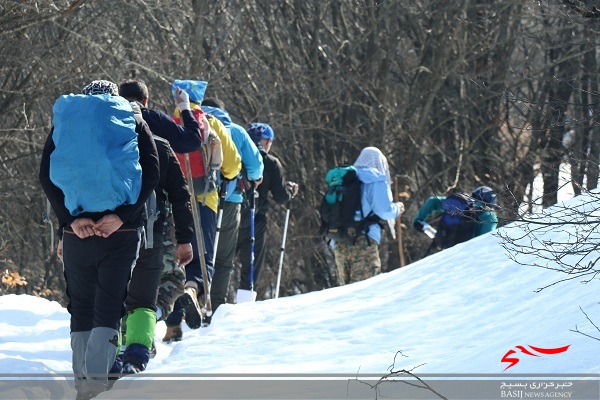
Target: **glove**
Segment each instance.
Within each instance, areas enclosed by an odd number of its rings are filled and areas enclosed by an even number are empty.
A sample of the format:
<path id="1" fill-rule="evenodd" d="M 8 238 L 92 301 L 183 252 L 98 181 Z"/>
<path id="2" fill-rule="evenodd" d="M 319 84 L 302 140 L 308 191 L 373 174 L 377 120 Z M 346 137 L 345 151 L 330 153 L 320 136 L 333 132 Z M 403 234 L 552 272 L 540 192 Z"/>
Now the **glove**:
<path id="1" fill-rule="evenodd" d="M 404 213 L 405 209 L 404 204 L 401 202 L 396 202 L 397 207 L 398 205 L 399 210 L 399 214 L 400 214 Z"/>
<path id="2" fill-rule="evenodd" d="M 417 231 L 422 232 L 424 227 L 423 223 L 420 221 L 414 221 L 413 224 L 413 226 Z"/>
<path id="3" fill-rule="evenodd" d="M 187 92 L 186 92 L 180 88 L 177 88 L 176 91 L 175 102 L 180 111 L 189 110 L 191 109 L 190 106 L 189 96 Z"/>
<path id="4" fill-rule="evenodd" d="M 286 187 L 291 193 L 293 198 L 294 197 L 297 195 L 299 189 L 299 185 L 293 182 L 289 181 L 287 182 L 286 183 Z"/>

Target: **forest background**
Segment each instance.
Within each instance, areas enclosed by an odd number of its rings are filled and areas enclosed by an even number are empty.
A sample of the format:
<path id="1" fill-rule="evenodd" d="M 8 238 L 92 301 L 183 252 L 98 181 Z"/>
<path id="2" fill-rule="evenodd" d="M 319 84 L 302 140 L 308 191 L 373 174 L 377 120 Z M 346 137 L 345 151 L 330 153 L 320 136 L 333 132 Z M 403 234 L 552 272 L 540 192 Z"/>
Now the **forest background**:
<path id="1" fill-rule="evenodd" d="M 173 1 L 169 0 L 40 0 L 0 0 L 0 270 L 2 274 L 0 293 L 30 293 L 65 303 L 62 268 L 56 257 L 54 230 L 43 218 L 47 203 L 37 178 L 42 147 L 52 124 L 52 105 L 61 94 L 76 93 L 92 79 L 107 79 L 117 83 L 130 78 L 143 78 L 150 88 L 150 107 L 170 113 L 174 107 L 170 89 L 174 79 L 195 79 L 209 81 L 207 96 L 221 98 L 234 121 L 244 126 L 256 121 L 270 123 L 277 135 L 271 152 L 281 159 L 288 179 L 300 183 L 300 195 L 292 202 L 280 297 L 336 286 L 332 254 L 319 233 L 319 205 L 325 189 L 324 174 L 332 166 L 352 163 L 364 146 L 376 145 L 386 155 L 407 211 L 402 217 L 403 254 L 407 264 L 421 258 L 429 245 L 426 237 L 413 230 L 410 224 L 419 206 L 429 195 L 442 194 L 456 185 L 468 190 L 481 185 L 492 186 L 499 194 L 501 225 L 519 218 L 536 201 L 529 195 L 535 176 L 543 176 L 542 207 L 557 203 L 560 163 L 569 163 L 574 194 L 597 187 L 599 175 L 599 66 L 600 9 L 597 1 L 571 0 L 530 1 L 518 0 L 379 0 L 280 0 Z M 269 250 L 258 290 L 260 298 L 273 298 L 286 208 L 276 205 L 269 214 Z M 380 246 L 384 272 L 400 266 L 398 244 L 387 237 Z M 52 211 L 49 220 L 56 226 Z"/>

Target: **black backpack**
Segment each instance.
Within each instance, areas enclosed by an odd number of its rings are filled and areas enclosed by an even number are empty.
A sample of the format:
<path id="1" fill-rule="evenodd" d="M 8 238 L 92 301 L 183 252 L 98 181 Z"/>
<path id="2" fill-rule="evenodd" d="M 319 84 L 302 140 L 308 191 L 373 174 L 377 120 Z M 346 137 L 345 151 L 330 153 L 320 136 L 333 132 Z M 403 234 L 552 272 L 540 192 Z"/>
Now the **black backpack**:
<path id="1" fill-rule="evenodd" d="M 477 221 L 477 212 L 475 208 L 475 199 L 465 194 L 459 193 L 454 193 L 449 195 L 442 202 L 442 206 L 444 210 L 440 220 L 434 241 L 437 246 L 443 248 L 448 248 L 460 243 L 467 241 L 472 238 Z"/>
<path id="2" fill-rule="evenodd" d="M 358 178 L 356 170 L 353 166 L 341 166 L 330 169 L 327 174 L 325 179 L 328 184 L 328 188 L 322 200 L 320 208 L 321 224 L 320 232 L 323 234 L 325 239 L 337 241 L 350 241 L 355 242 L 357 238 L 365 228 L 374 222 L 379 222 L 379 218 L 373 213 L 366 217 L 362 215 L 361 196 L 362 183 Z"/>

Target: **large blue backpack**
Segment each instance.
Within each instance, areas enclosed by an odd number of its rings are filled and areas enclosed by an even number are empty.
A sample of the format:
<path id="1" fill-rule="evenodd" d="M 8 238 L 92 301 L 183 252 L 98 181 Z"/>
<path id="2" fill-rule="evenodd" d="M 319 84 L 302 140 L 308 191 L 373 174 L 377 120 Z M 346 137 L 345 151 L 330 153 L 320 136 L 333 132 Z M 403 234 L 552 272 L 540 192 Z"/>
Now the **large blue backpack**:
<path id="1" fill-rule="evenodd" d="M 460 243 L 467 241 L 473 237 L 475 225 L 477 222 L 477 212 L 475 208 L 475 199 L 465 194 L 459 193 L 452 193 L 445 198 L 442 202 L 443 211 L 434 240 L 435 244 L 442 248 L 448 248 Z"/>
<path id="2" fill-rule="evenodd" d="M 77 95 L 71 94 L 59 97 L 53 108 L 53 132 L 52 137 L 55 147 L 50 157 L 50 178 L 54 184 L 62 190 L 65 196 L 65 205 L 71 215 L 76 216 L 84 212 L 96 212 L 111 211 L 119 206 L 136 203 L 141 189 L 142 171 L 139 161 L 138 134 L 135 130 L 136 120 L 130 103 L 124 98 L 107 94 L 97 95 Z"/>

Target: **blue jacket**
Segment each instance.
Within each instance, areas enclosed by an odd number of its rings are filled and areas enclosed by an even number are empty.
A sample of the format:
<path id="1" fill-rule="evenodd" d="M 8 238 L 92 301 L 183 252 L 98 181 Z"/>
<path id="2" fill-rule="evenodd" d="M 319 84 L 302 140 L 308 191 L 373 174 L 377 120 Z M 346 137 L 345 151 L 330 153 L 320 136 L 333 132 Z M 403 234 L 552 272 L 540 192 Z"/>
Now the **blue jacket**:
<path id="1" fill-rule="evenodd" d="M 227 111 L 215 107 L 205 106 L 200 107 L 205 113 L 213 116 L 220 120 L 227 129 L 241 157 L 242 163 L 248 179 L 254 181 L 258 180 L 262 177 L 264 167 L 262 157 L 258 149 L 244 128 L 237 124 L 233 123 Z M 242 193 L 237 189 L 237 179 L 228 183 L 227 190 L 226 201 L 236 203 L 242 203 L 243 199 Z"/>
<path id="2" fill-rule="evenodd" d="M 372 212 L 380 218 L 384 220 L 391 220 L 397 218 L 400 211 L 398 205 L 394 202 L 390 186 L 387 182 L 387 176 L 372 168 L 361 168 L 357 168 L 357 175 L 360 181 L 363 182 L 361 199 L 363 215 L 366 217 Z M 368 227 L 368 236 L 379 244 L 381 239 L 381 227 L 377 224 L 373 224 Z"/>

